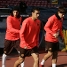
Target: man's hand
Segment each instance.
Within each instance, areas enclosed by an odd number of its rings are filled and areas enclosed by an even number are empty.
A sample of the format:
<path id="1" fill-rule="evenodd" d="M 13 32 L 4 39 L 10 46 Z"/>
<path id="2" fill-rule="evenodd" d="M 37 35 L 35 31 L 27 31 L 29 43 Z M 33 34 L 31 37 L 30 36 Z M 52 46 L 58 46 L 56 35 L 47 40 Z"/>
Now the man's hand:
<path id="1" fill-rule="evenodd" d="M 27 49 L 27 46 L 25 46 L 24 49 Z"/>
<path id="2" fill-rule="evenodd" d="M 56 33 L 52 35 L 55 37 L 56 39 L 59 35 L 59 32 Z"/>

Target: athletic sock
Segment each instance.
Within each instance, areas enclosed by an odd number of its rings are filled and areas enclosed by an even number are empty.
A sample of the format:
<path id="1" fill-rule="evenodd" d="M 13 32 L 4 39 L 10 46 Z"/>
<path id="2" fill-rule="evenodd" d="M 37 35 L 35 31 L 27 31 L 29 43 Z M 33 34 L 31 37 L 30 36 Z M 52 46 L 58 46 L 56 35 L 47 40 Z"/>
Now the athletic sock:
<path id="1" fill-rule="evenodd" d="M 5 54 L 3 54 L 2 57 L 2 67 L 7 67 L 5 66 L 6 60 L 7 55 Z"/>
<path id="2" fill-rule="evenodd" d="M 21 67 L 24 67 L 24 63 L 25 62 L 21 63 Z"/>
<path id="3" fill-rule="evenodd" d="M 2 67 L 5 67 L 5 65 L 2 65 Z"/>
<path id="4" fill-rule="evenodd" d="M 41 61 L 41 65 L 44 65 L 45 60 L 44 59 Z"/>
<path id="5" fill-rule="evenodd" d="M 52 64 L 52 67 L 56 67 L 56 64 Z"/>

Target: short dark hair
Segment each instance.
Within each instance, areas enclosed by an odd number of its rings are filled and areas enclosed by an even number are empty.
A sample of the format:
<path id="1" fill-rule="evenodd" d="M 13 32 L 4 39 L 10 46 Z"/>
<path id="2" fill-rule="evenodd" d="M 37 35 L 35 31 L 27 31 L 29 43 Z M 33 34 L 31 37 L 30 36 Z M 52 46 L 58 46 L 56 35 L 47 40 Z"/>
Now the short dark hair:
<path id="1" fill-rule="evenodd" d="M 63 13 L 64 13 L 65 15 L 66 11 L 65 7 L 61 6 L 59 7 L 58 8 L 58 12 Z"/>
<path id="2" fill-rule="evenodd" d="M 39 11 L 41 10 L 37 7 L 33 7 L 31 11 L 32 12 L 36 11 L 35 10 Z"/>

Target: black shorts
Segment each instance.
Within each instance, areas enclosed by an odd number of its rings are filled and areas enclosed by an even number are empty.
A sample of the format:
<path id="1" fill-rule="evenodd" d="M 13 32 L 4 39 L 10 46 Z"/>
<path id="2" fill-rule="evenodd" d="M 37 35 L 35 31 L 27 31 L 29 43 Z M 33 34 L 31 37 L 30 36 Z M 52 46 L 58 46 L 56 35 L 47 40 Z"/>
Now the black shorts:
<path id="1" fill-rule="evenodd" d="M 18 52 L 19 50 L 19 46 L 20 40 L 19 39 L 14 41 L 8 40 L 5 39 L 4 46 L 4 53 L 8 55 L 9 54 L 10 54 L 14 47 Z"/>
<path id="2" fill-rule="evenodd" d="M 31 49 L 25 49 L 20 47 L 19 51 L 20 49 L 20 55 L 22 58 L 22 53 L 24 55 L 23 58 L 25 58 L 27 56 L 31 56 L 32 53 L 38 53 L 38 47 L 37 46 Z"/>
<path id="3" fill-rule="evenodd" d="M 59 50 L 59 42 L 53 43 L 55 42 L 51 42 L 45 41 L 45 51 L 49 51 L 54 52 Z"/>

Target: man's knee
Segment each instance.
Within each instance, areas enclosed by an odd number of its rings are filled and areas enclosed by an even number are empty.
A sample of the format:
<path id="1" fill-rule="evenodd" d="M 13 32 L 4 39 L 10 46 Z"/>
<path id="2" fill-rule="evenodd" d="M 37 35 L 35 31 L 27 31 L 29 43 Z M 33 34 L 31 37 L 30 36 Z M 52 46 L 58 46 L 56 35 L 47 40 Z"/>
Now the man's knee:
<path id="1" fill-rule="evenodd" d="M 38 62 L 39 60 L 39 55 L 37 54 L 32 54 L 33 57 L 35 62 Z"/>
<path id="2" fill-rule="evenodd" d="M 21 63 L 25 60 L 23 59 L 25 58 L 19 57 L 18 62 Z"/>

